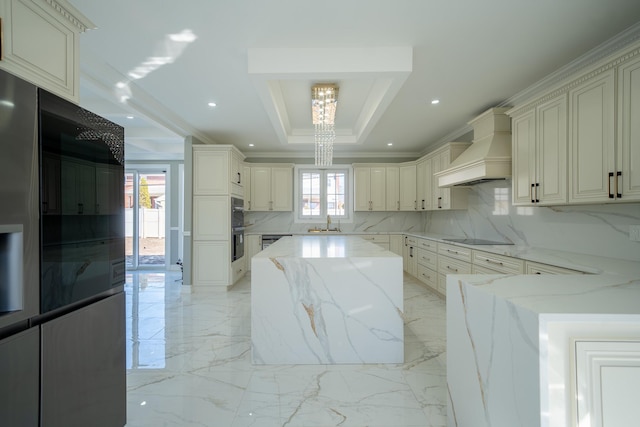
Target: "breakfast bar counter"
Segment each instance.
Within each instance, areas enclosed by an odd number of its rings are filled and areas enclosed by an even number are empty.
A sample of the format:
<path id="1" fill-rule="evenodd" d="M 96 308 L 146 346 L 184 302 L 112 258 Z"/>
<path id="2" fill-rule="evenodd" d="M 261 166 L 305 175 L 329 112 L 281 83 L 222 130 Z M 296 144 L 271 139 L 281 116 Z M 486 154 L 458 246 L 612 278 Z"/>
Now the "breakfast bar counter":
<path id="1" fill-rule="evenodd" d="M 252 363 L 257 364 L 342 364 L 365 363 L 404 363 L 403 310 L 403 270 L 401 257 L 359 237 L 335 235 L 286 236 L 252 258 L 251 309 Z"/>

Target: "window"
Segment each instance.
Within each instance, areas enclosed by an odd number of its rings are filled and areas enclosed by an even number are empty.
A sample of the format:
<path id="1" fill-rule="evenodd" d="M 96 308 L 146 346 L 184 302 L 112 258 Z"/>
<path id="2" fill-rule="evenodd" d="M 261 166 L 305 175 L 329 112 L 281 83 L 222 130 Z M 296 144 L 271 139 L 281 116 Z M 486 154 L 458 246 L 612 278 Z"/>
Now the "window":
<path id="1" fill-rule="evenodd" d="M 297 221 L 302 222 L 315 222 L 319 220 L 325 221 L 327 214 L 333 218 L 349 220 L 350 216 L 350 204 L 349 183 L 350 169 L 345 167 L 324 169 L 297 167 L 296 200 Z"/>

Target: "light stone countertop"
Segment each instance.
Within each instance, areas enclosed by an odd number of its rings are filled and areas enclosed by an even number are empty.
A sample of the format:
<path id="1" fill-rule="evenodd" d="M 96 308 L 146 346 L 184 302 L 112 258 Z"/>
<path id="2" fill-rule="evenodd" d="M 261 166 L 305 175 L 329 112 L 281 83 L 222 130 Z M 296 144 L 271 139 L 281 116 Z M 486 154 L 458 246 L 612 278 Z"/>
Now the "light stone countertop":
<path id="1" fill-rule="evenodd" d="M 290 258 L 363 258 L 376 257 L 380 258 L 399 257 L 398 255 L 386 250 L 375 244 L 359 238 L 354 238 L 358 235 L 301 235 L 283 237 L 274 244 L 255 255 L 254 258 L 279 258 L 283 257 Z"/>
<path id="2" fill-rule="evenodd" d="M 432 240 L 440 242 L 486 252 L 515 258 L 584 272 L 590 274 L 619 274 L 640 278 L 640 248 L 638 252 L 639 261 L 633 261 L 564 251 L 515 245 L 471 245 L 443 240 L 449 238 L 462 238 L 458 236 L 454 236 L 430 233 L 410 231 L 404 232 L 382 232 L 364 231 L 362 232 L 349 232 L 325 234 L 280 232 L 250 232 L 246 235 L 279 234 L 301 236 L 328 236 L 371 235 L 405 235 Z"/>

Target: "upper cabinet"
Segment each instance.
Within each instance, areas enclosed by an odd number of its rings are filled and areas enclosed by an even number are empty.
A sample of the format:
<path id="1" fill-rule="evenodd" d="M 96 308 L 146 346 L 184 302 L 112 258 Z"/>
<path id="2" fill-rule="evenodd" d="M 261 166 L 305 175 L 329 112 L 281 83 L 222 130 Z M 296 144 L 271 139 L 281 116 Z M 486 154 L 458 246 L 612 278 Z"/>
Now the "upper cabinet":
<path id="1" fill-rule="evenodd" d="M 446 210 L 467 209 L 468 188 L 464 187 L 456 187 L 442 188 L 438 186 L 438 180 L 433 178 L 433 174 L 441 171 L 447 169 L 451 162 L 469 147 L 470 143 L 462 142 L 450 142 L 427 156 L 431 160 L 432 192 L 432 210 Z"/>
<path id="2" fill-rule="evenodd" d="M 386 208 L 386 170 L 385 166 L 373 166 L 371 167 L 358 166 L 354 167 L 355 187 L 355 211 L 384 211 Z"/>
<path id="3" fill-rule="evenodd" d="M 400 211 L 417 211 L 417 198 L 416 163 L 412 162 L 409 164 L 402 164 L 399 168 L 400 196 Z"/>
<path id="4" fill-rule="evenodd" d="M 399 166 L 386 166 L 386 211 L 400 211 L 400 183 Z"/>
<path id="5" fill-rule="evenodd" d="M 512 115 L 513 167 L 513 205 L 528 205 L 535 204 L 544 205 L 563 204 L 567 202 L 567 94 L 561 94 L 531 109 Z"/>
<path id="6" fill-rule="evenodd" d="M 636 55 L 635 59 L 622 64 L 618 69 L 618 120 L 616 168 L 615 173 L 619 191 L 616 191 L 616 199 L 623 201 L 640 201 L 640 56 Z"/>
<path id="7" fill-rule="evenodd" d="M 251 173 L 250 181 L 251 185 L 249 198 L 251 202 L 248 210 L 255 211 L 293 211 L 293 164 L 285 164 L 283 165 L 263 165 L 250 167 Z"/>
<path id="8" fill-rule="evenodd" d="M 587 80 L 569 91 L 569 108 L 570 114 L 569 143 L 571 156 L 570 161 L 570 203 L 591 203 L 604 202 L 614 198 L 616 193 L 615 160 L 615 70 L 611 69 Z"/>
<path id="9" fill-rule="evenodd" d="M 244 156 L 241 152 L 231 145 L 193 145 L 193 195 L 231 195 L 242 198 L 244 193 L 242 178 L 242 173 L 239 169 Z M 233 166 L 236 158 L 239 166 Z"/>
<path id="10" fill-rule="evenodd" d="M 513 180 L 513 204 L 518 205 L 549 205 L 636 202 L 640 200 L 640 123 L 640 55 L 640 43 L 603 60 L 595 67 L 555 88 L 550 92 L 512 109 L 508 114 L 512 116 Z"/>
<path id="11" fill-rule="evenodd" d="M 0 0 L 0 18 L 2 22 L 2 34 L 0 38 L 2 57 L 0 64 L 1 68 L 53 93 L 77 103 L 79 102 L 79 35 L 86 30 L 95 28 L 94 24 L 85 17 L 66 0 Z"/>
<path id="12" fill-rule="evenodd" d="M 417 161 L 416 166 L 416 180 L 417 210 L 431 210 L 432 206 L 433 178 L 432 163 L 430 158 L 424 157 Z"/>

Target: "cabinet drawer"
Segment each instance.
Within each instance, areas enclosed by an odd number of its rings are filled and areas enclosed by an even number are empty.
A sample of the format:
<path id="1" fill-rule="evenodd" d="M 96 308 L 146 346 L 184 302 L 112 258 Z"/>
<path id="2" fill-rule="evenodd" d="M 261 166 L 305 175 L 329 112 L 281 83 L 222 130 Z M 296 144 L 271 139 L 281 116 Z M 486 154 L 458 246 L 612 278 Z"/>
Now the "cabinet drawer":
<path id="1" fill-rule="evenodd" d="M 443 274 L 471 274 L 471 264 L 460 260 L 448 257 L 449 256 L 438 255 L 438 273 Z"/>
<path id="2" fill-rule="evenodd" d="M 584 274 L 584 272 L 579 271 L 545 264 L 526 261 L 526 270 L 525 274 Z"/>
<path id="3" fill-rule="evenodd" d="M 425 284 L 435 290 L 438 290 L 438 275 L 436 271 L 432 269 L 428 268 L 423 265 L 418 265 L 418 279 Z"/>
<path id="4" fill-rule="evenodd" d="M 474 250 L 472 251 L 473 257 L 473 265 L 488 268 L 504 274 L 524 274 L 524 261 L 511 257 Z"/>
<path id="5" fill-rule="evenodd" d="M 490 275 L 495 274 L 505 274 L 501 271 L 473 264 L 472 267 L 472 274 L 480 274 L 484 275 L 486 274 Z"/>
<path id="6" fill-rule="evenodd" d="M 432 240 L 422 239 L 418 239 L 418 248 L 421 248 L 429 251 L 436 252 L 437 252 L 437 242 Z"/>
<path id="7" fill-rule="evenodd" d="M 426 250 L 418 246 L 417 252 L 418 260 L 418 265 L 422 265 L 433 270 L 437 270 L 437 253 Z"/>
<path id="8" fill-rule="evenodd" d="M 470 263 L 472 259 L 471 255 L 472 249 L 443 243 L 438 243 L 438 253 L 446 256 L 464 261 Z"/>
<path id="9" fill-rule="evenodd" d="M 379 234 L 377 235 L 361 235 L 357 236 L 360 237 L 365 240 L 370 241 L 374 243 L 389 243 L 390 241 L 389 235 L 385 235 Z"/>

